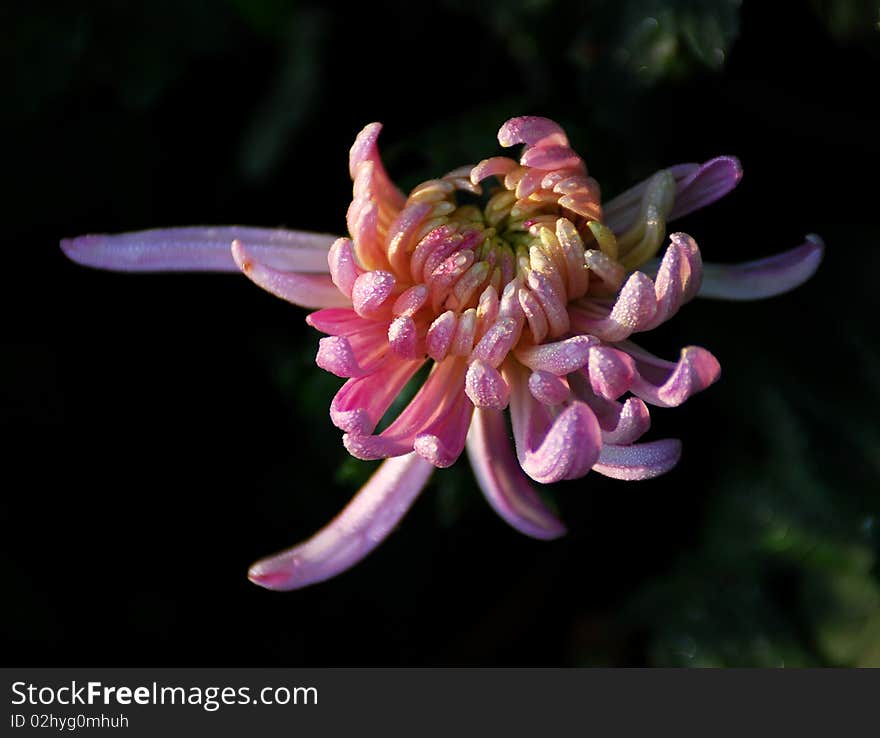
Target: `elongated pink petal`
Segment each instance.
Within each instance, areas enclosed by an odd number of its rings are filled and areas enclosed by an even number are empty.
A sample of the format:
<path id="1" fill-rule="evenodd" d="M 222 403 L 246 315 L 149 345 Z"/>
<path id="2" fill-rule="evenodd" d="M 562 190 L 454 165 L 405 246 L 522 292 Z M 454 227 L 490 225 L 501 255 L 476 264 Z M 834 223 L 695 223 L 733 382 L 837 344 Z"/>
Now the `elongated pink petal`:
<path id="1" fill-rule="evenodd" d="M 798 247 L 761 260 L 729 265 L 715 264 L 704 264 L 704 277 L 698 296 L 730 300 L 755 300 L 782 294 L 799 286 L 815 273 L 823 257 L 824 243 L 816 234 L 809 234 L 805 243 Z"/>
<path id="2" fill-rule="evenodd" d="M 413 445 L 415 452 L 435 466 L 441 468 L 450 467 L 459 457 L 464 449 L 474 407 L 464 393 L 459 393 L 450 411 L 441 417 L 414 438 Z"/>
<path id="3" fill-rule="evenodd" d="M 615 299 L 610 312 L 604 315 L 592 312 L 590 304 L 569 306 L 571 329 L 580 333 L 592 334 L 605 341 L 619 341 L 638 331 L 645 330 L 653 321 L 657 313 L 658 307 L 654 284 L 650 278 L 641 272 L 636 271 L 631 274 Z"/>
<path id="4" fill-rule="evenodd" d="M 630 391 L 648 403 L 663 407 L 674 407 L 680 405 L 692 395 L 706 388 L 719 379 L 721 370 L 720 364 L 712 354 L 701 347 L 689 346 L 682 349 L 678 362 L 670 362 L 659 358 L 630 342 L 624 342 L 618 346 L 635 359 L 636 373 L 631 382 Z"/>
<path id="5" fill-rule="evenodd" d="M 270 229 L 240 226 L 206 226 L 157 229 L 117 234 L 86 235 L 61 241 L 61 248 L 70 259 L 82 265 L 111 270 L 141 272 L 174 271 L 206 271 L 237 272 L 238 268 L 230 252 L 232 240 L 240 240 L 248 244 L 248 248 L 260 262 L 283 271 L 323 274 L 328 273 L 327 254 L 336 237 L 331 235 L 280 229 Z"/>
<path id="6" fill-rule="evenodd" d="M 494 157 L 480 161 L 471 171 L 470 178 L 472 184 L 477 185 L 483 180 L 491 176 L 497 176 L 502 178 L 517 167 L 517 163 L 508 157 Z"/>
<path id="7" fill-rule="evenodd" d="M 742 167 L 735 157 L 721 156 L 700 164 L 681 164 L 670 167 L 668 171 L 672 174 L 676 184 L 675 199 L 668 220 L 679 218 L 711 203 L 729 193 L 738 183 L 742 176 Z M 632 226 L 640 210 L 642 197 L 653 175 L 604 204 L 604 223 L 618 235 L 622 234 Z"/>
<path id="8" fill-rule="evenodd" d="M 343 378 L 363 376 L 375 372 L 388 355 L 389 345 L 384 339 L 388 327 L 381 323 L 374 323 L 371 328 L 344 336 L 331 336 L 320 339 L 315 363 L 323 369 Z M 404 358 L 415 358 L 410 355 Z"/>
<path id="9" fill-rule="evenodd" d="M 272 294 L 293 304 L 308 308 L 320 308 L 349 306 L 351 302 L 333 283 L 329 275 L 323 274 L 305 274 L 281 271 L 261 262 L 239 241 L 233 241 L 231 248 L 232 257 L 243 273 L 256 284 Z"/>
<path id="10" fill-rule="evenodd" d="M 355 180 L 360 165 L 365 162 L 371 162 L 371 184 L 372 193 L 381 207 L 386 208 L 390 211 L 398 211 L 402 208 L 406 198 L 392 182 L 385 169 L 378 148 L 377 141 L 382 128 L 381 123 L 370 123 L 358 135 L 350 151 L 349 163 L 351 178 Z"/>
<path id="11" fill-rule="evenodd" d="M 524 166 L 533 167 L 542 170 L 551 170 L 576 167 L 583 162 L 576 152 L 567 146 L 535 146 L 524 150 L 519 163 Z M 543 179 L 543 172 L 538 175 Z"/>
<path id="12" fill-rule="evenodd" d="M 437 365 L 409 404 L 389 426 L 378 435 L 363 435 L 348 432 L 343 438 L 343 443 L 354 457 L 367 460 L 403 455 L 413 450 L 416 437 L 420 435 L 440 435 L 448 428 L 452 434 L 457 426 L 449 419 L 453 416 L 458 417 L 459 408 L 458 401 L 463 398 L 467 401 L 464 392 L 466 362 L 462 359 L 450 357 Z M 455 446 L 451 437 L 448 441 L 448 448 Z"/>
<path id="13" fill-rule="evenodd" d="M 574 479 L 585 475 L 596 461 L 602 444 L 600 427 L 594 413 L 584 402 L 574 400 L 557 414 L 535 399 L 528 388 L 528 372 L 522 366 L 511 366 L 516 362 L 508 362 L 504 364 L 505 378 L 512 389 L 510 403 L 512 424 L 517 455 L 523 470 L 535 481 L 547 484 L 564 479 Z"/>
<path id="14" fill-rule="evenodd" d="M 517 530 L 529 536 L 540 539 L 555 539 L 565 534 L 566 529 L 559 519 L 548 510 L 521 470 L 511 448 L 503 413 L 497 410 L 477 408 L 474 413 L 467 439 L 467 451 L 471 464 L 480 487 L 491 506 L 504 520 Z"/>
<path id="15" fill-rule="evenodd" d="M 362 560 L 387 537 L 409 509 L 429 479 L 434 467 L 415 454 L 386 460 L 338 516 L 329 524 L 308 540 L 288 550 L 260 560 L 251 566 L 248 575 L 252 582 L 268 589 L 279 590 L 292 590 L 334 577 Z"/>
<path id="16" fill-rule="evenodd" d="M 559 376 L 569 373 L 585 365 L 588 361 L 591 347 L 597 344 L 596 339 L 591 336 L 579 335 L 564 340 L 546 344 L 521 347 L 516 350 L 516 357 L 524 365 L 535 371 L 546 371 Z"/>
<path id="17" fill-rule="evenodd" d="M 678 463 L 681 453 L 681 442 L 677 439 L 664 439 L 647 443 L 624 446 L 618 446 L 607 444 L 603 447 L 598 461 L 593 467 L 594 471 L 612 478 L 632 481 L 649 479 L 660 475 L 670 470 Z"/>
<path id="18" fill-rule="evenodd" d="M 395 355 L 390 355 L 377 371 L 366 376 L 349 379 L 340 389 L 331 401 L 330 410 L 331 421 L 339 428 L 348 433 L 359 435 L 367 435 L 372 433 L 383 416 L 403 388 L 423 364 L 423 360 L 405 360 Z"/>
<path id="19" fill-rule="evenodd" d="M 307 324 L 326 334 L 339 336 L 344 335 L 349 335 L 371 329 L 375 326 L 375 321 L 368 320 L 361 317 L 351 308 L 326 308 L 309 314 L 306 318 Z"/>

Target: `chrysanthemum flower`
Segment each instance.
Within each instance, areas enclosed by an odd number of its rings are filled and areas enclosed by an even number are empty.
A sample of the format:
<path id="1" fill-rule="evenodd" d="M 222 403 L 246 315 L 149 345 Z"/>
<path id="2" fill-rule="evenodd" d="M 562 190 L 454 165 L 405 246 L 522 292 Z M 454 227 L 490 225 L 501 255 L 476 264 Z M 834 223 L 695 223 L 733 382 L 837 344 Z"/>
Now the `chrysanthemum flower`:
<path id="1" fill-rule="evenodd" d="M 590 470 L 622 480 L 645 480 L 671 470 L 681 455 L 677 438 L 640 442 L 650 425 L 649 406 L 674 407 L 719 379 L 720 364 L 705 348 L 686 346 L 674 362 L 658 358 L 631 341 L 633 335 L 655 329 L 695 296 L 749 300 L 778 294 L 799 285 L 817 269 L 824 247 L 815 235 L 795 249 L 761 261 L 737 265 L 703 265 L 696 242 L 685 233 L 672 233 L 659 261 L 668 223 L 729 193 L 742 176 L 738 160 L 728 157 L 670 167 L 603 205 L 599 187 L 557 123 L 537 116 L 507 120 L 497 135 L 502 147 L 523 145 L 519 158 L 493 157 L 421 184 L 405 197 L 389 179 L 378 152 L 379 123 L 366 126 L 349 152 L 354 195 L 346 217 L 350 237 L 242 227 L 180 228 L 115 235 L 84 236 L 61 243 L 70 259 L 90 266 L 131 271 L 182 270 L 241 271 L 262 288 L 297 305 L 318 309 L 305 319 L 322 334 L 315 362 L 346 381 L 331 402 L 330 415 L 350 453 L 360 459 L 386 459 L 346 508 L 312 539 L 251 566 L 250 579 L 269 589 L 294 589 L 332 577 L 360 561 L 388 535 L 412 504 L 435 469 L 453 464 L 466 448 L 485 498 L 504 520 L 526 535 L 552 540 L 566 531 L 530 485 L 584 477 Z M 397 396 L 427 363 L 431 371 L 411 401 L 380 433 L 376 431 Z"/>

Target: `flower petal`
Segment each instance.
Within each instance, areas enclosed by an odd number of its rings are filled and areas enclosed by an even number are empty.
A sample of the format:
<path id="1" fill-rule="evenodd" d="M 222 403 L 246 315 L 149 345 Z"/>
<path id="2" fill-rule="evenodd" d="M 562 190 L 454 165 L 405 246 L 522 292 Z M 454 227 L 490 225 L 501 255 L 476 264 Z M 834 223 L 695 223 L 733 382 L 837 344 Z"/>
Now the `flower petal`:
<path id="1" fill-rule="evenodd" d="M 464 449 L 474 407 L 468 398 L 464 393 L 459 392 L 449 412 L 444 414 L 434 423 L 414 438 L 413 445 L 415 452 L 435 466 L 441 468 L 446 468 L 454 464 Z"/>
<path id="2" fill-rule="evenodd" d="M 336 394 L 330 404 L 330 417 L 334 425 L 346 432 L 361 436 L 371 434 L 396 397 L 423 364 L 424 360 L 406 360 L 391 354 L 378 370 L 366 376 L 349 379 Z"/>
<path id="3" fill-rule="evenodd" d="M 607 313 L 599 312 L 597 300 L 584 300 L 569 305 L 569 314 L 572 331 L 585 334 L 591 334 L 605 341 L 620 341 L 632 334 L 646 329 L 651 324 L 657 314 L 658 308 L 655 286 L 651 279 L 639 270 L 631 274 L 614 300 L 613 305 Z"/>
<path id="4" fill-rule="evenodd" d="M 533 145 L 551 136 L 556 137 L 559 144 L 567 144 L 564 130 L 555 122 L 547 118 L 535 116 L 523 116 L 510 119 L 503 124 L 498 133 L 498 141 L 503 148 L 523 143 L 529 145 Z"/>
<path id="5" fill-rule="evenodd" d="M 578 335 L 567 339 L 550 343 L 519 347 L 515 352 L 517 358 L 520 362 L 534 371 L 546 371 L 559 376 L 565 375 L 582 367 L 588 362 L 591 348 L 599 342 L 589 335 Z"/>
<path id="6" fill-rule="evenodd" d="M 720 156 L 700 164 L 693 163 L 676 165 L 668 169 L 675 179 L 676 189 L 673 207 L 668 218 L 670 220 L 681 217 L 707 205 L 724 196 L 736 186 L 742 177 L 742 169 L 738 159 L 730 156 Z M 617 234 L 622 234 L 632 226 L 639 212 L 642 197 L 654 175 L 607 202 L 604 206 L 604 223 Z"/>
<path id="7" fill-rule="evenodd" d="M 662 407 L 674 407 L 680 405 L 692 395 L 705 389 L 719 379 L 721 370 L 720 364 L 712 354 L 701 347 L 689 346 L 682 349 L 678 362 L 672 362 L 661 359 L 630 342 L 624 342 L 618 345 L 635 360 L 636 373 L 631 382 L 630 391 L 647 402 Z"/>
<path id="8" fill-rule="evenodd" d="M 801 246 L 761 260 L 729 265 L 715 264 L 704 264 L 704 277 L 698 296 L 731 300 L 755 300 L 782 294 L 799 286 L 815 273 L 823 257 L 824 245 L 820 237 L 811 233 Z"/>
<path id="9" fill-rule="evenodd" d="M 82 265 L 111 270 L 141 272 L 172 271 L 209 271 L 236 272 L 238 268 L 229 251 L 232 240 L 240 240 L 248 243 L 250 249 L 261 262 L 283 271 L 324 274 L 328 272 L 327 253 L 336 237 L 324 234 L 278 229 L 270 229 L 240 226 L 206 226 L 156 229 L 116 234 L 86 235 L 61 241 L 61 248 L 70 259 Z"/>
<path id="10" fill-rule="evenodd" d="M 232 242 L 231 253 L 235 262 L 246 276 L 263 289 L 280 298 L 297 305 L 308 308 L 321 308 L 350 306 L 350 300 L 336 288 L 328 274 L 305 274 L 281 271 L 259 261 L 241 242 L 236 240 Z"/>
<path id="11" fill-rule="evenodd" d="M 356 433 L 347 433 L 343 438 L 343 443 L 354 457 L 366 460 L 403 455 L 414 449 L 416 437 L 422 435 L 444 435 L 450 432 L 450 437 L 446 439 L 448 449 L 453 449 L 455 445 L 453 437 L 458 426 L 454 421 L 463 412 L 457 402 L 462 398 L 472 408 L 464 393 L 466 362 L 459 358 L 448 358 L 436 366 L 410 403 L 386 429 L 377 435 L 363 435 Z M 458 454 L 463 450 L 465 427 Z"/>
<path id="12" fill-rule="evenodd" d="M 251 566 L 248 575 L 251 581 L 266 588 L 276 590 L 292 590 L 334 577 L 362 560 L 387 537 L 413 503 L 429 479 L 434 467 L 414 453 L 405 456 L 386 460 L 345 508 L 331 523 L 305 542 L 278 554 L 262 559 Z"/>
<path id="13" fill-rule="evenodd" d="M 539 539 L 555 539 L 565 534 L 566 529 L 559 519 L 549 511 L 523 474 L 511 449 L 503 413 L 497 410 L 477 408 L 474 414 L 467 439 L 467 452 L 475 475 L 482 491 L 492 507 L 504 520 L 521 533 Z"/>
<path id="14" fill-rule="evenodd" d="M 602 443 L 600 427 L 594 413 L 585 403 L 575 400 L 556 414 L 533 397 L 529 388 L 527 370 L 514 362 L 506 362 L 504 366 L 505 376 L 512 390 L 510 403 L 512 424 L 517 455 L 523 470 L 535 481 L 547 484 L 564 479 L 574 479 L 585 475 L 597 460 Z"/>
<path id="15" fill-rule="evenodd" d="M 475 406 L 479 408 L 502 410 L 507 406 L 509 398 L 509 388 L 498 370 L 477 358 L 468 367 L 465 383 L 465 392 Z"/>
<path id="16" fill-rule="evenodd" d="M 405 201 L 405 197 L 393 183 L 385 170 L 378 148 L 377 141 L 382 128 L 381 123 L 375 122 L 364 127 L 357 137 L 350 150 L 349 162 L 351 178 L 355 180 L 361 165 L 367 162 L 371 164 L 369 185 L 380 208 L 390 213 L 395 213 L 401 209 Z"/>
<path id="17" fill-rule="evenodd" d="M 670 470 L 678 463 L 681 453 L 681 442 L 677 439 L 663 439 L 647 443 L 624 446 L 618 446 L 607 444 L 603 447 L 597 463 L 593 466 L 593 470 L 610 478 L 632 481 L 649 479 L 660 475 Z"/>
<path id="18" fill-rule="evenodd" d="M 731 156 L 720 156 L 706 162 L 693 172 L 676 182 L 676 193 L 673 207 L 668 219 L 672 220 L 684 216 L 718 200 L 736 187 L 742 177 L 742 168 L 738 159 Z"/>

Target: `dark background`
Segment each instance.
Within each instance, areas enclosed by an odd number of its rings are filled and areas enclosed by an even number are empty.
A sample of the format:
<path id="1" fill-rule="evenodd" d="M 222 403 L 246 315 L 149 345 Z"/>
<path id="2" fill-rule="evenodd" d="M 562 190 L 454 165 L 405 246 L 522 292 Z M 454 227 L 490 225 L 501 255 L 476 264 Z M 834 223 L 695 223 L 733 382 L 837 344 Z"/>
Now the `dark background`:
<path id="1" fill-rule="evenodd" d="M 2 71 L 4 248 L 0 360 L 3 661 L 11 666 L 654 665 L 880 665 L 880 404 L 878 310 L 880 119 L 873 105 L 880 76 L 880 12 L 874 2 L 572 2 L 545 0 L 334 5 L 276 0 L 177 1 L 148 3 L 4 3 L 0 19 L 7 60 Z M 505 118 L 538 113 L 560 121 L 609 196 L 662 166 L 729 153 L 741 157 L 746 177 L 732 196 L 674 226 L 693 234 L 709 262 L 753 259 L 797 245 L 809 231 L 824 237 L 828 254 L 816 278 L 795 293 L 755 304 L 696 301 L 645 342 L 667 358 L 687 343 L 707 346 L 723 363 L 723 381 L 678 409 L 655 411 L 651 439 L 674 435 L 685 442 L 681 465 L 662 479 L 630 484 L 594 475 L 550 489 L 571 533 L 553 544 L 524 538 L 498 519 L 483 500 L 464 460 L 437 475 L 398 530 L 360 566 L 330 582 L 293 593 L 267 593 L 244 578 L 249 562 L 307 537 L 340 510 L 373 468 L 349 459 L 326 412 L 339 381 L 312 364 L 318 338 L 298 310 L 233 275 L 122 275 L 84 269 L 64 260 L 56 244 L 62 236 L 184 224 L 241 223 L 343 233 L 350 192 L 347 150 L 364 123 L 382 120 L 385 163 L 402 187 L 498 152 L 494 134 Z"/>

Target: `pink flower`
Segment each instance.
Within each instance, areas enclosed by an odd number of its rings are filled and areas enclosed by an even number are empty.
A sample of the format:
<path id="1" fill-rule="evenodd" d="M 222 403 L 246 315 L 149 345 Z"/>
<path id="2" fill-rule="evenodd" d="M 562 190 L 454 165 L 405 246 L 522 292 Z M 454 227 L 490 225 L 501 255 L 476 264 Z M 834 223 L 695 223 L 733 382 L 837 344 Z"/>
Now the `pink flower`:
<path id="1" fill-rule="evenodd" d="M 823 245 L 814 235 L 797 248 L 761 261 L 729 266 L 703 264 L 697 244 L 685 233 L 672 233 L 660 259 L 668 223 L 726 195 L 742 177 L 738 160 L 728 157 L 670 167 L 603 205 L 598 185 L 558 124 L 545 118 L 523 117 L 506 121 L 497 137 L 503 147 L 523 145 L 519 158 L 493 157 L 421 184 L 405 197 L 388 178 L 376 147 L 381 125 L 371 123 L 358 136 L 349 155 L 355 195 L 346 215 L 350 237 L 244 227 L 180 228 L 114 235 L 85 236 L 61 242 L 67 256 L 85 265 L 130 271 L 185 270 L 241 271 L 262 288 L 294 304 L 317 309 L 306 320 L 323 334 L 315 362 L 324 369 L 347 379 L 330 404 L 330 415 L 350 453 L 360 459 L 387 459 L 339 516 L 309 540 L 250 567 L 251 581 L 271 589 L 294 589 L 335 576 L 360 561 L 386 537 L 410 507 L 436 467 L 451 466 L 465 449 L 488 502 L 510 525 L 529 536 L 550 540 L 564 534 L 564 526 L 543 504 L 528 479 L 543 484 L 582 477 L 591 471 L 626 481 L 651 478 L 672 469 L 681 454 L 677 438 L 639 442 L 650 426 L 649 406 L 674 407 L 718 380 L 720 364 L 705 348 L 685 346 L 675 361 L 658 358 L 631 341 L 632 335 L 656 328 L 696 296 L 751 300 L 786 292 L 811 277 L 821 260 Z M 403 388 L 427 362 L 431 372 L 409 405 L 380 433 L 377 426 Z"/>

